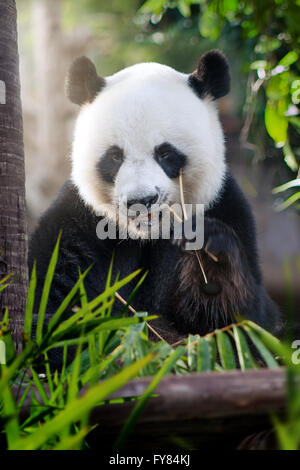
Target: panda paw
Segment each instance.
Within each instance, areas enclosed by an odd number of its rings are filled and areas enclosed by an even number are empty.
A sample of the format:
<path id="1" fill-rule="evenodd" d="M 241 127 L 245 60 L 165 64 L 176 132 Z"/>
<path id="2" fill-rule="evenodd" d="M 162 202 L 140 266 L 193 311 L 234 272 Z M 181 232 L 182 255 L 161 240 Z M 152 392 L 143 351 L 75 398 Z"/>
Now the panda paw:
<path id="1" fill-rule="evenodd" d="M 215 219 L 209 218 L 204 218 L 204 241 L 201 252 L 213 262 L 222 264 L 231 263 L 239 257 L 239 251 L 240 251 L 238 238 L 234 231 L 227 225 Z M 188 244 L 195 242 L 196 238 L 192 239 L 187 239 L 184 235 L 179 239 L 172 238 L 172 244 L 178 247 L 183 252 L 189 253 Z"/>
<path id="2" fill-rule="evenodd" d="M 240 246 L 238 238 L 234 231 L 227 225 L 215 219 L 205 218 L 204 227 L 204 243 L 203 250 L 211 260 L 222 264 L 236 262 L 240 255 Z"/>

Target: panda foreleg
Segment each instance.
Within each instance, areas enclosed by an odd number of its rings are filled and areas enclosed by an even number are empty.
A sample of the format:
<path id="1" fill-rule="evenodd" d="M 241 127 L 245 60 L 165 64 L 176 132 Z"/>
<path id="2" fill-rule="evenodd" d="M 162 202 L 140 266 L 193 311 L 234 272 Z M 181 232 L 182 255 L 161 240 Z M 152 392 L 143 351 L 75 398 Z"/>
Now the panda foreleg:
<path id="1" fill-rule="evenodd" d="M 205 218 L 204 241 L 204 246 L 199 252 L 185 251 L 185 239 L 181 244 L 181 254 L 177 267 L 177 271 L 179 282 L 172 305 L 173 313 L 173 319 L 178 328 L 190 332 L 203 334 L 231 323 L 239 315 L 261 323 L 262 312 L 264 301 L 263 297 L 264 289 L 258 286 L 250 270 L 243 245 L 232 228 L 216 219 Z M 173 309 L 176 308 L 176 315 Z"/>

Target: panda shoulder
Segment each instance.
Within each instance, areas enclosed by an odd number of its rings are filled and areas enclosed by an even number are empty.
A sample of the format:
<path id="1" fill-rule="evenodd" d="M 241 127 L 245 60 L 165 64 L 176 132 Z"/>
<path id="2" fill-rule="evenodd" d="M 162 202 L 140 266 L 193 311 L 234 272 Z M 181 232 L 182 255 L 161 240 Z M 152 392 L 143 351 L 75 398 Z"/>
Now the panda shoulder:
<path id="1" fill-rule="evenodd" d="M 255 227 L 255 223 L 254 221 L 251 207 L 245 195 L 231 172 L 227 169 L 222 186 L 217 197 L 206 213 L 207 217 L 214 217 L 222 220 L 226 223 L 234 222 L 239 224 Z"/>
<path id="2" fill-rule="evenodd" d="M 88 206 L 81 199 L 75 186 L 68 180 L 60 190 L 55 200 L 46 212 L 42 216 L 39 221 L 37 226 L 30 237 L 29 244 L 29 260 L 35 258 L 43 251 L 51 253 L 54 247 L 60 232 L 65 243 L 69 240 L 79 239 L 91 226 L 95 226 L 96 217 Z"/>

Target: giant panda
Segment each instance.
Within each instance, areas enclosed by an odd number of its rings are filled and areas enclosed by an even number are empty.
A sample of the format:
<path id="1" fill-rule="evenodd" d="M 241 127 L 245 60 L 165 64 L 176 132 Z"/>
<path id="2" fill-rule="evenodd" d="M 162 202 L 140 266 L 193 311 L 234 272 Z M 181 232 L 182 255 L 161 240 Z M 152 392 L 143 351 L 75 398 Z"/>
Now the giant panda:
<path id="1" fill-rule="evenodd" d="M 220 51 L 214 50 L 201 55 L 196 71 L 190 74 L 181 73 L 167 66 L 156 63 L 143 63 L 131 66 L 106 78 L 98 76 L 94 64 L 86 57 L 79 58 L 71 66 L 67 81 L 67 93 L 70 100 L 81 107 L 75 127 L 72 151 L 72 170 L 70 178 L 61 189 L 55 201 L 43 216 L 31 238 L 29 249 L 29 267 L 37 260 L 37 301 L 40 296 L 51 253 L 60 231 L 62 231 L 59 257 L 47 307 L 48 319 L 53 314 L 78 278 L 78 266 L 83 272 L 88 266 L 93 265 L 85 281 L 88 298 L 93 300 L 104 288 L 113 255 L 113 276 L 123 278 L 138 269 L 148 273 L 131 303 L 134 309 L 159 316 L 153 325 L 160 336 L 172 343 L 190 333 L 202 335 L 231 323 L 237 314 L 256 322 L 275 334 L 279 332 L 281 323 L 279 310 L 265 291 L 259 264 L 254 220 L 248 202 L 226 165 L 224 137 L 218 114 L 217 100 L 229 92 L 230 76 L 228 62 Z M 179 244 L 175 237 L 150 239 L 129 218 L 127 238 L 98 238 L 97 231 L 98 222 L 111 215 L 108 207 L 119 208 L 124 203 L 129 209 L 133 203 L 140 203 L 147 207 L 177 203 L 181 204 L 180 172 L 186 204 L 201 204 L 204 209 L 204 244 L 200 251 L 187 250 L 184 236 Z M 121 297 L 128 299 L 135 285 L 135 279 L 120 290 Z M 124 306 L 116 299 L 113 314 L 119 313 Z M 204 281 L 197 254 L 201 255 L 202 264 L 208 283 Z M 116 225 L 123 223 L 121 219 L 113 219 Z M 145 225 L 152 223 L 152 218 L 148 217 Z"/>

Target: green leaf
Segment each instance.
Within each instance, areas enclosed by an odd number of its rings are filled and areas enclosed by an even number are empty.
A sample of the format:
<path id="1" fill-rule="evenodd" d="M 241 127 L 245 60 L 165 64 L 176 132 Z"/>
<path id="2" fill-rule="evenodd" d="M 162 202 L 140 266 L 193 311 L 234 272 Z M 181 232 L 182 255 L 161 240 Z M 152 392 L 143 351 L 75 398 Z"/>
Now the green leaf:
<path id="1" fill-rule="evenodd" d="M 51 332 L 56 326 L 59 322 L 62 315 L 65 311 L 71 302 L 83 281 L 92 267 L 93 266 L 89 266 L 86 271 L 82 274 L 81 273 L 78 280 L 68 294 L 63 300 L 59 307 L 55 313 L 52 317 L 48 325 L 47 333 Z"/>
<path id="2" fill-rule="evenodd" d="M 185 352 L 185 347 L 178 347 L 169 357 L 165 362 L 154 378 L 148 386 L 143 394 L 138 401 L 125 424 L 120 433 L 113 448 L 120 448 L 132 430 L 137 420 L 144 408 L 148 400 L 155 389 L 161 380 L 171 369 L 177 361 Z"/>
<path id="3" fill-rule="evenodd" d="M 113 377 L 89 389 L 86 394 L 74 400 L 67 405 L 65 409 L 60 412 L 51 420 L 41 426 L 29 436 L 18 440 L 13 444 L 12 449 L 17 450 L 33 450 L 38 449 L 52 437 L 58 434 L 69 425 L 78 421 L 87 414 L 100 402 L 104 400 L 109 395 L 113 393 L 122 387 L 132 378 L 137 374 L 140 369 L 153 359 L 153 355 L 150 354 Z"/>
<path id="4" fill-rule="evenodd" d="M 300 129 L 300 118 L 298 117 L 293 117 L 295 116 L 289 118 L 289 122 L 298 129 Z"/>
<path id="5" fill-rule="evenodd" d="M 17 354 L 15 346 L 10 330 L 7 329 L 6 331 L 2 331 L 0 335 L 0 340 L 4 342 L 4 348 L 5 361 L 6 365 L 10 365 L 15 359 Z"/>
<path id="6" fill-rule="evenodd" d="M 298 59 L 298 53 L 297 55 L 296 51 L 290 51 L 280 60 L 279 65 L 285 66 L 289 66 L 296 62 Z"/>
<path id="7" fill-rule="evenodd" d="M 289 95 L 290 91 L 289 76 L 289 72 L 284 72 L 273 76 L 269 79 L 268 84 L 266 91 L 267 98 L 272 102 L 277 102 L 281 99 L 285 98 Z"/>
<path id="8" fill-rule="evenodd" d="M 6 386 L 2 392 L 1 396 L 1 400 L 3 408 L 1 411 L 1 417 L 4 422 L 4 428 L 7 441 L 8 449 L 13 448 L 14 444 L 18 441 L 20 433 L 20 429 L 18 417 L 18 413 L 17 409 L 10 386 Z"/>
<path id="9" fill-rule="evenodd" d="M 36 340 L 38 344 L 41 344 L 42 340 L 43 329 L 44 321 L 48 299 L 53 278 L 57 262 L 59 250 L 60 241 L 61 237 L 61 233 L 60 233 L 50 260 L 49 264 L 44 283 L 40 304 L 40 308 L 39 308 L 37 325 L 36 330 Z"/>
<path id="10" fill-rule="evenodd" d="M 252 356 L 246 339 L 243 333 L 240 328 L 235 325 L 233 325 L 233 335 L 235 342 L 238 355 L 239 362 L 240 364 L 241 370 L 251 369 L 256 368 L 256 364 L 255 361 Z"/>
<path id="11" fill-rule="evenodd" d="M 131 317 L 115 317 L 99 318 L 94 320 L 88 321 L 82 321 L 75 325 L 71 325 L 71 327 L 55 332 L 51 338 L 51 345 L 49 345 L 47 349 L 57 347 L 57 343 L 69 339 L 73 339 L 78 340 L 81 330 L 83 323 L 85 326 L 86 336 L 83 337 L 82 340 L 87 341 L 90 333 L 96 334 L 102 331 L 109 331 L 121 329 L 138 323 L 145 320 L 149 321 L 157 318 L 157 316 L 149 316 L 143 319 L 137 316 Z"/>
<path id="12" fill-rule="evenodd" d="M 211 347 L 209 342 L 207 339 L 200 337 L 197 344 L 197 372 L 208 371 L 212 370 L 211 369 Z"/>
<path id="13" fill-rule="evenodd" d="M 228 370 L 232 369 L 236 369 L 236 365 L 234 353 L 232 345 L 230 339 L 226 333 L 221 331 L 221 330 L 216 329 L 218 330 L 215 330 L 217 342 L 218 349 L 221 361 L 221 363 L 224 369 Z"/>
<path id="14" fill-rule="evenodd" d="M 265 122 L 266 128 L 271 138 L 276 142 L 277 146 L 284 146 L 287 138 L 288 120 L 285 116 L 278 113 L 278 109 L 276 104 L 268 100 L 265 111 Z"/>
<path id="15" fill-rule="evenodd" d="M 199 339 L 199 335 L 189 335 L 188 337 L 187 350 L 187 355 L 188 365 L 190 369 L 195 371 L 196 370 L 197 358 L 197 343 Z"/>
<path id="16" fill-rule="evenodd" d="M 300 79 L 298 78 L 292 82 L 291 86 L 291 90 L 292 100 L 293 104 L 298 105 L 300 102 Z M 299 122 L 300 120 L 299 118 L 294 118 L 297 119 L 298 119 Z M 299 123 L 298 126 L 299 128 Z"/>
<path id="17" fill-rule="evenodd" d="M 13 273 L 11 273 L 5 276 L 5 277 L 0 280 L 0 285 L 4 283 L 10 279 L 13 275 Z M 1 252 L 0 254 L 1 256 Z M 8 285 L 7 283 L 6 285 Z"/>
<path id="18" fill-rule="evenodd" d="M 258 60 L 256 61 L 255 61 L 250 64 L 250 68 L 251 70 L 266 69 L 268 65 L 268 62 L 265 60 Z"/>
<path id="19" fill-rule="evenodd" d="M 276 211 L 281 211 L 287 208 L 296 202 L 300 199 L 300 192 L 297 192 L 291 196 L 281 204 L 280 205 L 276 207 Z"/>
<path id="20" fill-rule="evenodd" d="M 187 0 L 179 0 L 178 3 L 177 7 L 180 12 L 184 17 L 188 17 L 191 16 L 191 7 Z"/>
<path id="21" fill-rule="evenodd" d="M 47 405 L 49 401 L 48 397 L 44 388 L 44 386 L 35 370 L 34 369 L 33 367 L 30 367 L 30 371 L 31 371 L 34 383 L 39 394 L 45 405 Z"/>
<path id="22" fill-rule="evenodd" d="M 137 283 L 135 287 L 134 287 L 127 300 L 127 303 L 122 310 L 121 315 L 125 315 L 123 314 L 127 313 L 128 309 L 135 297 L 137 292 L 144 281 L 148 274 L 148 270 L 147 272 L 145 272 Z"/>
<path id="23" fill-rule="evenodd" d="M 292 171 L 296 172 L 298 169 L 299 164 L 298 166 L 297 160 L 291 147 L 289 143 L 288 138 L 283 148 L 284 158 L 284 160 L 287 165 Z"/>
<path id="24" fill-rule="evenodd" d="M 280 444 L 280 450 L 299 450 L 299 442 L 298 438 L 297 438 L 289 425 L 281 422 L 277 416 L 273 415 L 272 414 L 272 419 L 275 429 L 278 441 Z"/>
<path id="25" fill-rule="evenodd" d="M 24 365 L 28 357 L 32 354 L 34 347 L 34 343 L 30 342 L 32 343 L 27 344 L 25 348 L 23 350 L 15 359 L 9 367 L 3 369 L 0 381 L 0 396 L 4 391 L 10 381 L 15 375 Z"/>
<path id="26" fill-rule="evenodd" d="M 286 190 L 291 188 L 300 186 L 300 178 L 299 178 L 292 180 L 277 187 L 272 190 L 273 194 L 276 194 L 280 192 L 286 191 Z"/>
<path id="27" fill-rule="evenodd" d="M 55 333 L 59 333 L 69 328 L 74 324 L 81 318 L 86 319 L 86 314 L 91 311 L 95 308 L 99 306 L 99 304 L 106 302 L 108 298 L 113 298 L 116 292 L 122 287 L 127 284 L 139 274 L 141 270 L 137 270 L 120 281 L 116 282 L 113 286 L 109 288 L 107 287 L 101 294 L 78 310 L 75 314 L 60 324 Z M 93 315 L 97 314 L 94 311 Z M 114 299 L 111 300 L 114 301 Z"/>
<path id="28" fill-rule="evenodd" d="M 223 5 L 224 13 L 227 12 L 236 12 L 238 9 L 239 5 L 239 1 L 237 0 L 223 0 Z"/>
<path id="29" fill-rule="evenodd" d="M 88 343 L 88 349 L 90 366 L 92 367 L 97 364 L 98 354 L 96 344 L 96 338 L 94 334 L 93 334 L 89 336 Z"/>
<path id="30" fill-rule="evenodd" d="M 200 16 L 199 21 L 199 29 L 200 33 L 203 37 L 208 38 L 212 40 L 216 40 L 219 36 L 221 32 L 223 25 L 224 20 L 216 13 L 207 8 L 206 8 Z"/>
<path id="31" fill-rule="evenodd" d="M 18 409 L 22 409 L 24 403 L 32 387 L 32 383 L 30 382 L 29 382 L 24 391 L 18 403 L 17 404 Z"/>
<path id="32" fill-rule="evenodd" d="M 93 428 L 91 427 L 83 427 L 82 429 L 78 431 L 75 435 L 64 437 L 53 449 L 54 451 L 63 450 L 76 450 L 80 449 L 83 440 Z"/>
<path id="33" fill-rule="evenodd" d="M 28 291 L 27 296 L 25 313 L 24 326 L 24 331 L 25 339 L 29 338 L 30 339 L 31 339 L 32 327 L 33 309 L 34 307 L 35 293 L 37 281 L 36 268 L 36 262 L 34 262 L 31 275 Z"/>
<path id="34" fill-rule="evenodd" d="M 81 383 L 84 387 L 87 383 L 92 382 L 97 379 L 99 379 L 101 373 L 123 353 L 124 347 L 120 344 L 113 352 L 98 364 L 94 365 L 94 366 L 89 368 L 83 375 L 81 378 Z"/>
<path id="35" fill-rule="evenodd" d="M 260 343 L 256 342 L 255 344 L 256 336 L 257 336 L 265 348 L 282 358 L 291 366 L 290 351 L 288 347 L 287 347 L 274 336 L 270 333 L 255 323 L 248 320 L 245 320 L 244 327 L 253 342 L 258 349 L 262 356 L 265 361 L 268 357 L 269 364 L 273 364 L 273 367 L 275 367 L 275 363 L 270 359 L 270 355 L 263 356 L 263 349 Z M 251 333 L 255 332 L 255 336 L 249 334 L 249 328 L 251 331 Z"/>
<path id="36" fill-rule="evenodd" d="M 155 15 L 159 15 L 162 11 L 164 6 L 165 0 L 148 0 L 142 5 L 141 10 L 141 11 L 154 13 Z"/>
<path id="37" fill-rule="evenodd" d="M 255 52 L 257 53 L 267 55 L 265 54 L 269 52 L 278 49 L 281 45 L 281 41 L 278 39 L 274 37 L 271 38 L 265 35 L 261 35 L 258 39 L 258 41 L 255 47 Z"/>
<path id="38" fill-rule="evenodd" d="M 217 347 L 216 340 L 215 336 L 210 336 L 205 339 L 209 342 L 208 343 L 210 348 L 210 354 L 211 366 L 210 364 L 211 370 L 215 370 L 215 368 L 217 361 Z"/>

